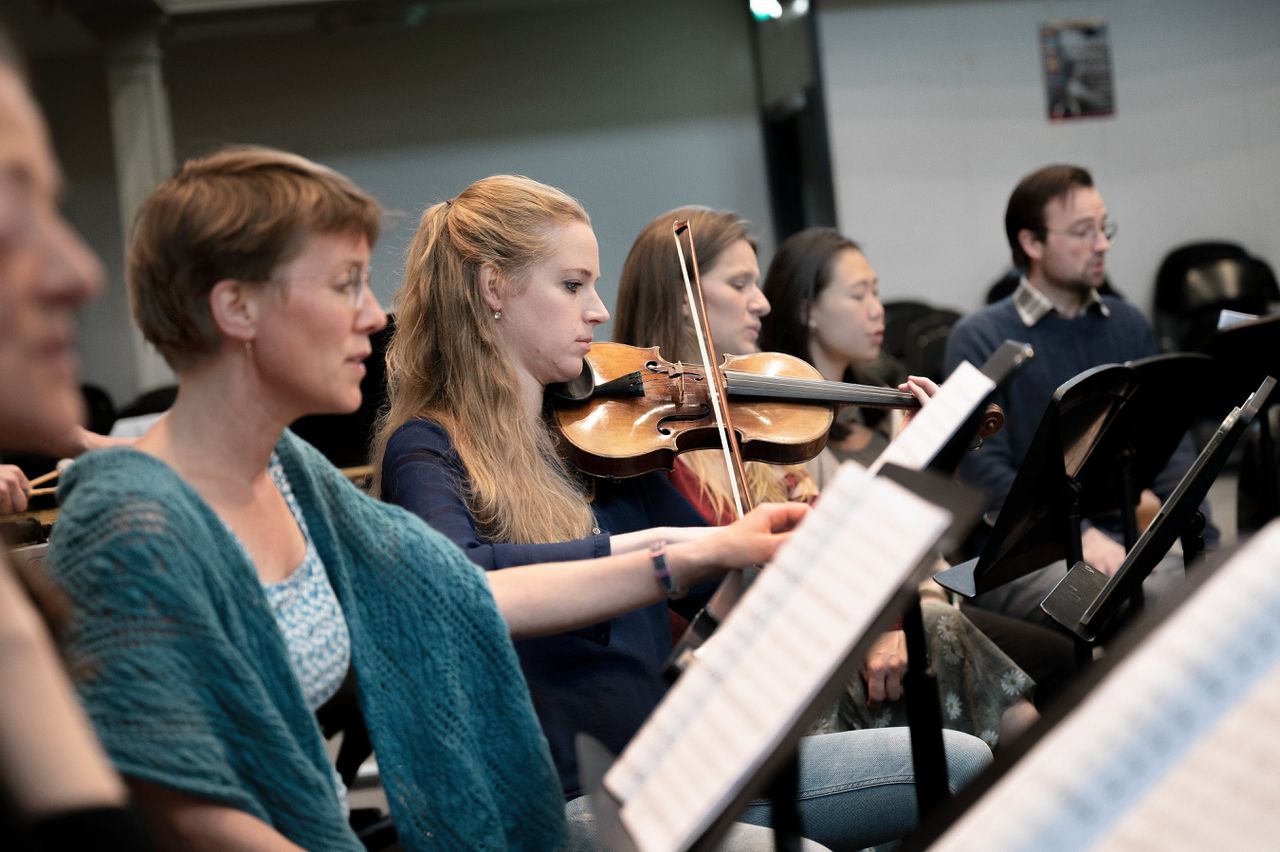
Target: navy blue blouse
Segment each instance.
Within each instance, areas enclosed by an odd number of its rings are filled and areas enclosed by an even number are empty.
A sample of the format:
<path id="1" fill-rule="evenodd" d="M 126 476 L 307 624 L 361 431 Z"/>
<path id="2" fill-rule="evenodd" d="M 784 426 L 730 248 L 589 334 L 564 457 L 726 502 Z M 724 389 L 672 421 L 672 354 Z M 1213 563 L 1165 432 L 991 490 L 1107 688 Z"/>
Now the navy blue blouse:
<path id="1" fill-rule="evenodd" d="M 619 753 L 664 695 L 666 687 L 659 670 L 671 650 L 667 603 L 661 602 L 570 633 L 514 642 L 538 716 L 548 739 L 566 797 L 581 795 L 573 738 L 580 729 L 599 740 L 614 753 Z M 480 538 L 462 493 L 466 472 L 447 432 L 434 421 L 412 420 L 401 426 L 389 440 L 382 464 L 382 498 L 411 510 L 461 547 L 482 569 L 491 570 L 525 564 L 586 559 L 610 554 L 609 536 L 659 526 L 705 526 L 705 521 L 661 472 L 622 480 L 596 479 L 593 506 L 598 532 L 585 539 L 547 544 L 488 543 Z M 696 611 L 705 596 L 692 596 L 680 602 L 682 611 Z"/>

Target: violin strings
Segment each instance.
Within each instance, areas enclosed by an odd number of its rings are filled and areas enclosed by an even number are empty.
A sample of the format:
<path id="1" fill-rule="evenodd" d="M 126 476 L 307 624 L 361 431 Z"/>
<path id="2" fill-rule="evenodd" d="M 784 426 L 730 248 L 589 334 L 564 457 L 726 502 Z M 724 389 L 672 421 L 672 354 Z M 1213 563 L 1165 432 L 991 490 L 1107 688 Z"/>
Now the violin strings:
<path id="1" fill-rule="evenodd" d="M 731 384 L 730 390 L 755 391 L 772 395 L 776 397 L 802 399 L 838 396 L 837 390 L 855 392 L 847 386 L 840 387 L 841 383 L 789 377 L 771 377 L 737 371 L 725 371 L 725 377 Z M 883 402 L 889 404 L 909 402 L 915 399 L 910 394 L 892 389 L 869 386 L 858 386 L 855 393 L 869 403 Z M 677 375 L 688 374 L 699 379 L 704 378 L 702 368 L 687 367 L 680 373 L 647 374 L 641 377 L 641 383 L 667 382 Z"/>

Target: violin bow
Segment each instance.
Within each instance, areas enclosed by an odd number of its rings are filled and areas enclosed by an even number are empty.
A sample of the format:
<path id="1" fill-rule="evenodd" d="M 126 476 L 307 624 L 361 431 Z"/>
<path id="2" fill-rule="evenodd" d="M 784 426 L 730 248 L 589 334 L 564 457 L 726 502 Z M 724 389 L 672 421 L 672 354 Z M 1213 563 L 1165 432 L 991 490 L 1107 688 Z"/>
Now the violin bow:
<path id="1" fill-rule="evenodd" d="M 694 331 L 708 384 L 709 393 L 735 508 L 739 518 L 745 515 L 750 503 L 750 496 L 747 490 L 747 481 L 737 434 L 734 429 L 727 404 L 727 391 L 722 371 L 716 366 L 719 362 L 707 316 L 691 224 L 688 220 L 675 220 L 673 224 L 673 233 L 688 304 L 693 321 Z M 688 238 L 690 261 L 686 262 L 681 236 Z M 692 266 L 692 279 L 688 268 Z"/>

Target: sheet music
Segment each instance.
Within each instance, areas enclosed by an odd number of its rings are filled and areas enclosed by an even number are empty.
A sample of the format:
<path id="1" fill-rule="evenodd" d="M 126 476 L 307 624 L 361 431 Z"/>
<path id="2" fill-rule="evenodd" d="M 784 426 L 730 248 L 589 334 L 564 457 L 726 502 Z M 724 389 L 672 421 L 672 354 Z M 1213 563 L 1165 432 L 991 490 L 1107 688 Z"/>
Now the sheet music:
<path id="1" fill-rule="evenodd" d="M 1101 848 L 1254 848 L 1234 841 L 1234 832 L 1261 833 L 1267 847 L 1277 843 L 1277 793 L 1280 789 L 1280 740 L 1274 730 L 1280 714 L 1280 530 L 1280 522 L 1273 522 L 1212 576 L 1196 594 L 1146 637 L 1068 717 L 1053 729 L 932 847 L 936 849 L 1028 850 Z M 1178 827 L 1196 820 L 1202 824 L 1194 831 Z"/>
<path id="2" fill-rule="evenodd" d="M 1275 848 L 1280 841 L 1280 739 L 1274 727 L 1280 716 L 1280 666 L 1275 666 L 1239 705 L 1225 716 L 1219 725 L 1190 750 L 1181 763 L 1131 811 L 1123 817 L 1101 845 L 1112 850 L 1134 850 L 1194 848 L 1199 850 L 1229 847 L 1236 850 Z"/>
<path id="3" fill-rule="evenodd" d="M 870 469 L 874 475 L 884 464 L 893 464 L 913 470 L 922 470 L 939 452 L 995 387 L 994 381 L 968 362 L 962 362 L 940 387 L 938 393 L 918 411 L 906 427 L 875 460 Z"/>
<path id="4" fill-rule="evenodd" d="M 1259 318 L 1257 314 L 1246 313 L 1227 309 L 1222 309 L 1219 314 L 1216 330 L 1221 331 Z"/>
<path id="5" fill-rule="evenodd" d="M 841 470 L 820 501 L 700 652 L 700 661 L 683 675 L 605 777 L 605 786 L 621 804 L 621 819 L 639 850 L 678 850 L 695 842 L 776 747 L 949 524 L 949 513 L 887 480 L 874 479 L 869 472 L 849 462 Z"/>

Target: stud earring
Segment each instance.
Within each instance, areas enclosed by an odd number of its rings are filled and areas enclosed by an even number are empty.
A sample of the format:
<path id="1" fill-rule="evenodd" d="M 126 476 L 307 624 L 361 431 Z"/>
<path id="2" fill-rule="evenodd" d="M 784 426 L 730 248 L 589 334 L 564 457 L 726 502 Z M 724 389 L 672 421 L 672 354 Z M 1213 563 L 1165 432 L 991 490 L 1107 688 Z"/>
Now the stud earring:
<path id="1" fill-rule="evenodd" d="M 501 320 L 502 316 L 502 310 L 495 310 L 493 317 L 496 320 Z"/>
<path id="2" fill-rule="evenodd" d="M 252 359 L 254 355 L 252 339 L 244 341 L 244 345 L 246 356 L 250 359 Z"/>

